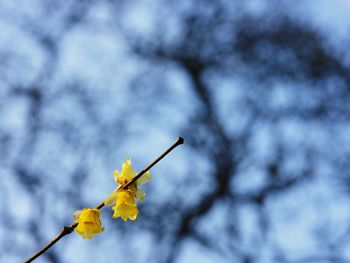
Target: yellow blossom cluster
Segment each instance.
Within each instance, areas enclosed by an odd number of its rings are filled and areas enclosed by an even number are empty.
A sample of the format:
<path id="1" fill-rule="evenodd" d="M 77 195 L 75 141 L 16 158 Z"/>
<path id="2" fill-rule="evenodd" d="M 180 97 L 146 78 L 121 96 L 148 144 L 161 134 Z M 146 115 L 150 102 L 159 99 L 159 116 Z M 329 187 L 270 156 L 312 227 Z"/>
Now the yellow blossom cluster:
<path id="1" fill-rule="evenodd" d="M 137 217 L 139 212 L 136 204 L 136 199 L 143 200 L 145 195 L 144 191 L 138 187 L 148 182 L 151 178 L 150 172 L 145 173 L 129 186 L 125 189 L 121 188 L 134 179 L 137 174 L 131 165 L 131 160 L 128 159 L 123 163 L 121 172 L 117 171 L 114 171 L 114 179 L 118 186 L 110 196 L 104 201 L 104 205 L 108 206 L 112 206 L 113 212 L 114 210 L 113 218 L 121 217 L 124 221 L 131 220 L 135 220 Z M 102 228 L 100 219 L 101 213 L 99 209 L 84 208 L 83 210 L 77 211 L 73 215 L 75 223 L 78 225 L 74 230 L 85 239 L 89 239 L 105 230 L 103 226 Z"/>
<path id="2" fill-rule="evenodd" d="M 104 202 L 105 205 L 110 206 L 114 204 L 112 208 L 114 211 L 113 218 L 121 217 L 124 221 L 131 220 L 136 220 L 138 213 L 138 209 L 136 203 L 136 198 L 142 201 L 145 195 L 144 191 L 138 188 L 140 186 L 148 182 L 151 178 L 150 172 L 147 172 L 143 175 L 126 189 L 122 190 L 119 188 L 131 181 L 137 174 L 134 170 L 131 165 L 131 160 L 127 159 L 123 164 L 121 173 L 118 171 L 114 171 L 114 178 L 115 182 L 119 185 L 115 190 Z"/>

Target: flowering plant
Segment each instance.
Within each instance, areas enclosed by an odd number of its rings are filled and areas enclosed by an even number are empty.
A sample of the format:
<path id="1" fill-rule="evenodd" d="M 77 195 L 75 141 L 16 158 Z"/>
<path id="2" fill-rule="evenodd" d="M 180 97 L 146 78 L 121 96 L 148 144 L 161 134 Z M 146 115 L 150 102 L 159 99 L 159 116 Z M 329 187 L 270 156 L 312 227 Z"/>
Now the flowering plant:
<path id="1" fill-rule="evenodd" d="M 144 200 L 145 194 L 143 190 L 139 189 L 139 185 L 140 186 L 147 183 L 151 179 L 151 175 L 149 171 L 145 173 L 136 181 L 129 186 L 128 189 L 119 189 L 133 180 L 137 174 L 131 165 L 131 160 L 127 159 L 123 164 L 121 174 L 118 170 L 114 171 L 114 178 L 115 182 L 120 185 L 115 190 L 104 202 L 105 205 L 110 206 L 115 204 L 112 208 L 114 211 L 113 218 L 121 217 L 124 221 L 131 220 L 135 220 L 139 212 L 136 203 L 136 198 L 142 201 Z"/>
<path id="2" fill-rule="evenodd" d="M 96 235 L 104 231 L 105 228 L 101 226 L 101 222 L 100 219 L 101 213 L 100 209 L 105 206 L 115 205 L 111 208 L 114 210 L 113 218 L 121 217 L 124 221 L 136 219 L 139 212 L 136 203 L 136 199 L 143 200 L 145 196 L 145 192 L 138 187 L 150 181 L 151 175 L 149 170 L 176 147 L 184 143 L 184 139 L 180 136 L 176 142 L 138 174 L 136 173 L 131 165 L 131 160 L 128 159 L 123 163 L 121 173 L 118 171 L 114 171 L 114 179 L 118 186 L 105 200 L 94 208 L 83 208 L 82 210 L 76 211 L 73 215 L 74 223 L 69 226 L 64 226 L 61 232 L 51 241 L 26 261 L 23 263 L 27 263 L 31 262 L 44 253 L 63 237 L 73 232 L 74 230 L 85 239 L 91 239 Z"/>

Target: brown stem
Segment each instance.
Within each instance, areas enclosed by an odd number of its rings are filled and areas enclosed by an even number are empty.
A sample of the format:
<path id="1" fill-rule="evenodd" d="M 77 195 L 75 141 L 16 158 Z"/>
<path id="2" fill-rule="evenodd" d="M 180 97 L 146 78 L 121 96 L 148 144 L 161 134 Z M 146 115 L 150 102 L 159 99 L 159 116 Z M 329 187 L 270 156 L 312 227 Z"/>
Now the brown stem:
<path id="1" fill-rule="evenodd" d="M 24 262 L 24 263 L 28 263 L 31 262 L 44 253 L 64 236 L 69 234 L 73 232 L 75 227 L 79 224 L 77 223 L 75 223 L 71 225 L 67 227 L 68 226 L 64 226 L 61 232 L 52 240 L 35 254 Z"/>
<path id="2" fill-rule="evenodd" d="M 72 233 L 76 227 L 77 227 L 78 223 L 75 223 L 69 226 L 64 226 L 61 232 L 52 240 L 48 243 L 36 253 L 24 262 L 25 263 L 30 263 L 41 255 L 43 254 L 51 247 L 63 237 L 67 235 Z M 152 162 L 144 169 L 139 173 L 129 182 L 118 189 L 125 189 L 128 187 L 137 180 L 145 173 L 149 170 L 157 163 L 162 159 L 175 148 L 179 145 L 183 144 L 184 143 L 184 139 L 182 137 L 178 137 L 176 142 L 165 151 L 156 159 Z M 104 202 L 101 202 L 100 204 L 96 206 L 96 209 L 100 209 L 105 206 Z"/>
<path id="3" fill-rule="evenodd" d="M 119 188 L 121 189 L 125 189 L 127 188 L 137 180 L 145 173 L 149 170 L 157 163 L 162 159 L 176 147 L 184 143 L 184 139 L 182 137 L 178 137 L 176 142 L 171 146 L 163 153 L 156 159 L 152 162 L 144 169 L 132 179 L 132 180 L 121 187 Z"/>

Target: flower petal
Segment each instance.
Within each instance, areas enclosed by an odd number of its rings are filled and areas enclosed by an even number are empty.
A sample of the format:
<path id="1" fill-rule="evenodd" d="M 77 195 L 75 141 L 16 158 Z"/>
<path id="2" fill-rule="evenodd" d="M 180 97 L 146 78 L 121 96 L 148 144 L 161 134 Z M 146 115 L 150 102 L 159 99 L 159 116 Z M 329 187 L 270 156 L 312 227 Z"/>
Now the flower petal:
<path id="1" fill-rule="evenodd" d="M 143 201 L 145 196 L 145 192 L 143 190 L 139 189 L 136 191 L 136 196 L 139 200 Z"/>
<path id="2" fill-rule="evenodd" d="M 106 206 L 110 206 L 114 203 L 117 202 L 118 194 L 118 192 L 114 192 L 108 196 L 104 201 L 104 203 Z"/>
<path id="3" fill-rule="evenodd" d="M 82 210 L 77 210 L 79 211 L 75 211 L 73 214 L 74 221 L 75 223 L 78 222 L 80 216 L 82 212 Z"/>
<path id="4" fill-rule="evenodd" d="M 142 185 L 148 183 L 151 179 L 151 173 L 148 171 L 140 177 L 137 181 L 137 185 L 141 186 Z"/>
<path id="5" fill-rule="evenodd" d="M 120 172 L 117 170 L 115 170 L 114 173 L 114 179 L 117 184 L 121 184 L 119 183 L 120 179 Z"/>
<path id="6" fill-rule="evenodd" d="M 132 166 L 131 165 L 131 159 L 129 158 L 123 163 L 122 167 L 121 178 L 128 181 L 131 181 L 137 174 L 134 170 Z"/>

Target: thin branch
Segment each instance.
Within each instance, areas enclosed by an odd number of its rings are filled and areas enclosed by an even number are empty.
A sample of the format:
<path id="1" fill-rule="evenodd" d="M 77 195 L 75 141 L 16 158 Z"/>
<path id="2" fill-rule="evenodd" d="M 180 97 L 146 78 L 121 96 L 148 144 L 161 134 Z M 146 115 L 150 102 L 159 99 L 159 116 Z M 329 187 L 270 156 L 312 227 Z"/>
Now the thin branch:
<path id="1" fill-rule="evenodd" d="M 182 137 L 178 137 L 175 143 L 171 146 L 165 151 L 156 159 L 152 162 L 144 169 L 134 177 L 131 181 L 126 184 L 119 187 L 117 191 L 120 190 L 128 188 L 128 187 L 139 179 L 142 175 L 148 171 L 157 163 L 173 150 L 175 148 L 179 145 L 183 144 L 184 143 L 184 139 Z M 61 232 L 52 240 L 31 257 L 25 261 L 23 262 L 26 263 L 30 263 L 41 255 L 43 254 L 51 247 L 63 237 L 69 234 L 71 234 L 78 225 L 78 223 L 74 223 L 69 226 L 64 226 Z M 104 202 L 101 202 L 100 204 L 96 206 L 96 209 L 100 209 L 105 206 Z"/>
<path id="2" fill-rule="evenodd" d="M 71 225 L 67 227 L 68 226 L 64 226 L 61 232 L 52 240 L 35 254 L 27 260 L 23 262 L 25 263 L 27 263 L 31 262 L 41 255 L 43 254 L 51 247 L 63 237 L 73 232 L 75 227 L 77 227 L 78 223 L 75 223 Z"/>

